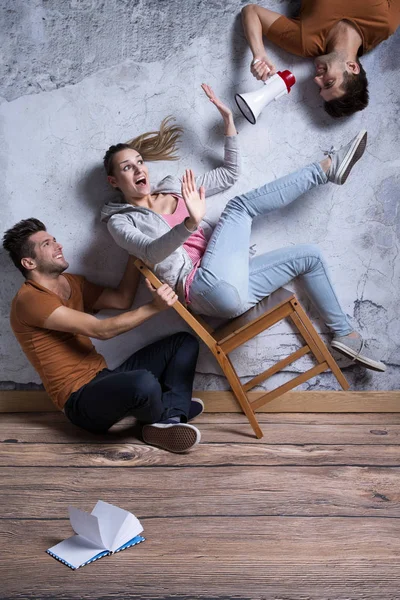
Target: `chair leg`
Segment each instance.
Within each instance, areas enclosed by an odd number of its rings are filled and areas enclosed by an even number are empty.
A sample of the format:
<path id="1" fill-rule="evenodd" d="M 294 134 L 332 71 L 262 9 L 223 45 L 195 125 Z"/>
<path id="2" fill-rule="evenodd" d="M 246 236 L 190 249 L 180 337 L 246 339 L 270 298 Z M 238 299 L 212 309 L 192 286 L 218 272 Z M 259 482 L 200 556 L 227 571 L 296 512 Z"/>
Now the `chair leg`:
<path id="1" fill-rule="evenodd" d="M 332 372 L 344 391 L 350 388 L 349 384 L 347 380 L 344 376 L 332 355 L 318 333 L 307 315 L 296 298 L 292 303 L 292 304 L 296 314 L 309 335 L 317 348 L 319 354 L 322 354 L 323 358 L 327 363 Z"/>
<path id="2" fill-rule="evenodd" d="M 230 385 L 233 393 L 240 405 L 243 411 L 247 417 L 254 432 L 257 438 L 260 439 L 263 437 L 263 433 L 259 425 L 254 412 L 252 408 L 238 376 L 228 356 L 221 350 L 217 350 L 216 357 L 220 366 Z"/>

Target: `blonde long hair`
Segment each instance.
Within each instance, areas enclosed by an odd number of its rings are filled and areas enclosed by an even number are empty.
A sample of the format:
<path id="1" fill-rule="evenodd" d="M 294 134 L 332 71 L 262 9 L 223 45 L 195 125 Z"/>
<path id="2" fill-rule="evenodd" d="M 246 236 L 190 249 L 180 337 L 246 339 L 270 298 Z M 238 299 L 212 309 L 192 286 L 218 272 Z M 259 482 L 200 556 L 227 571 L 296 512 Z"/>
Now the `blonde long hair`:
<path id="1" fill-rule="evenodd" d="M 113 158 L 115 154 L 124 149 L 132 148 L 138 151 L 142 156 L 145 161 L 178 160 L 179 156 L 176 154 L 180 140 L 180 137 L 183 132 L 183 128 L 172 123 L 176 120 L 171 116 L 167 116 L 161 123 L 159 130 L 144 133 L 126 142 L 110 146 L 105 155 L 103 160 L 105 169 L 108 175 L 112 175 L 113 169 Z"/>

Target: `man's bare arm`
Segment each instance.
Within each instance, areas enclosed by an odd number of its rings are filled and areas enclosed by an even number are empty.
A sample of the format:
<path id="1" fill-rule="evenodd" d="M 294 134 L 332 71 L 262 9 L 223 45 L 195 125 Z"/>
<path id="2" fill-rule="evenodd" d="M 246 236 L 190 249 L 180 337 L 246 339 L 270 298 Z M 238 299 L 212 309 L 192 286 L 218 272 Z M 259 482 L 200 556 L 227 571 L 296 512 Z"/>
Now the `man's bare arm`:
<path id="1" fill-rule="evenodd" d="M 281 15 L 281 14 L 259 6 L 255 4 L 248 4 L 242 10 L 242 21 L 245 35 L 253 55 L 253 60 L 251 66 L 251 73 L 259 80 L 264 80 L 276 73 L 276 68 L 267 56 L 262 37 L 267 35 L 268 31 L 271 26 Z"/>
<path id="2" fill-rule="evenodd" d="M 93 310 L 98 310 L 111 308 L 125 310 L 131 307 L 137 290 L 140 278 L 140 273 L 133 263 L 137 257 L 129 256 L 125 270 L 125 271 L 119 284 L 116 288 L 105 288 L 94 305 Z"/>
<path id="3" fill-rule="evenodd" d="M 97 339 L 106 340 L 126 332 L 136 327 L 156 314 L 172 306 L 177 300 L 177 296 L 173 290 L 166 284 L 155 290 L 146 279 L 146 284 L 153 295 L 153 301 L 134 310 L 123 313 L 117 316 L 108 318 L 101 320 L 89 314 L 62 306 L 58 307 L 45 321 L 44 326 L 47 329 L 84 335 Z"/>

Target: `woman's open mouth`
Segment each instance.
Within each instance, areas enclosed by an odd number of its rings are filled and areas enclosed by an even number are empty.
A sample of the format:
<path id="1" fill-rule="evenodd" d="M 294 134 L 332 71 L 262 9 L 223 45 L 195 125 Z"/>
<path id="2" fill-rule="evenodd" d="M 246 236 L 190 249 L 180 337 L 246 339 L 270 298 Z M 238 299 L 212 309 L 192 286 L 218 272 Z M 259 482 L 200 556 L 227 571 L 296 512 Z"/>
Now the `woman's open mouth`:
<path id="1" fill-rule="evenodd" d="M 141 177 L 134 183 L 139 187 L 145 187 L 147 183 L 146 177 Z"/>

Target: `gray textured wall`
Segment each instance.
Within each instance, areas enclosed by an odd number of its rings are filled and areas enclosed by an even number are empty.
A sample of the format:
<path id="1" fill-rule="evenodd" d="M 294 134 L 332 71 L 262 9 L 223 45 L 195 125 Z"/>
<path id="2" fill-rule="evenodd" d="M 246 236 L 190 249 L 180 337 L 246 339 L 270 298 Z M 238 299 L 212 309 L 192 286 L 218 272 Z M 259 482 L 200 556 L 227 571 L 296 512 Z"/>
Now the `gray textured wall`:
<path id="1" fill-rule="evenodd" d="M 101 167 L 101 158 L 108 145 L 158 127 L 162 117 L 172 113 L 185 128 L 180 163 L 150 165 L 153 181 L 170 172 L 178 174 L 189 165 L 199 172 L 215 165 L 222 153 L 222 132 L 218 115 L 202 94 L 199 83 L 206 81 L 233 107 L 234 91 L 255 89 L 259 85 L 248 72 L 250 55 L 243 37 L 238 16 L 244 2 L 192 0 L 184 2 L 160 0 L 46 0 L 3 0 L 1 7 L 2 54 L 0 103 L 2 176 L 0 197 L 3 231 L 20 219 L 36 215 L 63 243 L 73 271 L 83 273 L 98 282 L 117 283 L 126 257 L 114 244 L 98 220 L 100 205 L 110 196 Z M 400 38 L 398 33 L 362 59 L 370 78 L 371 100 L 369 108 L 344 122 L 333 122 L 323 111 L 311 80 L 312 63 L 271 48 L 271 54 L 280 68 L 291 68 L 299 79 L 291 94 L 267 108 L 255 128 L 237 116 L 243 159 L 243 175 L 231 192 L 208 200 L 209 213 L 216 219 L 230 196 L 286 173 L 322 156 L 321 150 L 341 143 L 364 126 L 370 132 L 367 152 L 344 187 L 328 185 L 311 192 L 294 205 L 254 225 L 254 241 L 258 252 L 296 243 L 317 242 L 325 252 L 341 302 L 354 323 L 389 366 L 384 376 L 353 367 L 345 371 L 355 389 L 398 389 L 400 375 L 399 262 L 399 149 L 398 91 Z M 12 336 L 8 321 L 9 303 L 23 280 L 2 251 L 0 257 L 3 280 L 1 291 L 1 353 L 0 378 L 3 388 L 40 382 Z M 287 353 L 297 341 L 289 327 L 283 323 L 234 354 L 241 375 L 248 377 Z M 183 326 L 172 311 L 115 340 L 96 344 L 112 366 L 142 344 Z M 226 387 L 214 362 L 203 348 L 198 367 L 196 388 L 219 389 Z M 317 389 L 337 387 L 328 372 L 302 387 Z M 290 15 L 300 3 L 265 0 L 264 5 Z M 326 331 L 300 290 L 296 288 L 324 336 Z M 291 377 L 290 371 L 275 378 L 275 385 Z M 138 304 L 146 298 L 141 289 Z"/>

